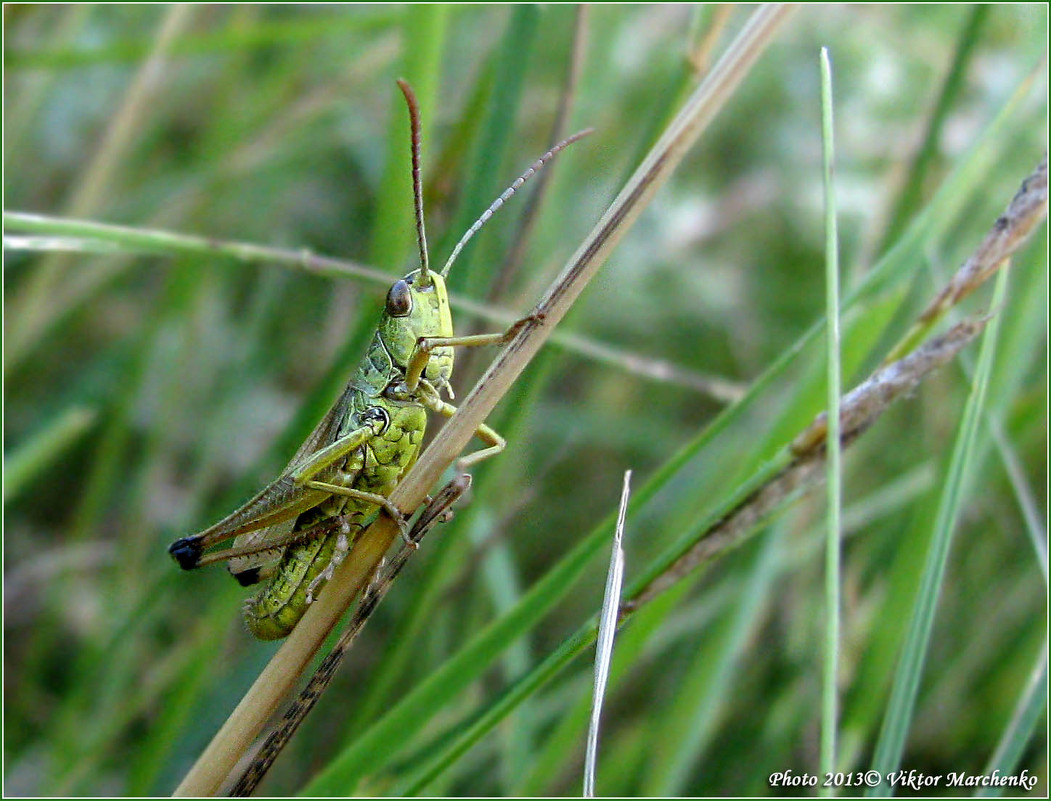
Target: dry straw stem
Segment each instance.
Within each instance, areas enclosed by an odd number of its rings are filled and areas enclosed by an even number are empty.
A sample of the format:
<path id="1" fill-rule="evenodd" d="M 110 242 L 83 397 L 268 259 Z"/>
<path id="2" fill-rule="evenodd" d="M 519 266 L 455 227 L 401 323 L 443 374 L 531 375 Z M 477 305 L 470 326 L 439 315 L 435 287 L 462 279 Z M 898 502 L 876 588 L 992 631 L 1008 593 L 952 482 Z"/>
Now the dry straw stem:
<path id="1" fill-rule="evenodd" d="M 473 434 L 532 359 L 591 278 L 761 55 L 795 7 L 782 5 L 766 5 L 758 8 L 704 82 L 697 88 L 533 311 L 532 317 L 518 331 L 390 497 L 400 509 L 414 509 L 466 445 Z M 181 796 L 214 794 L 290 691 L 323 641 L 373 573 L 399 531 L 388 515 L 382 515 L 362 535 L 354 548 L 354 558 L 342 562 L 324 591 L 312 605 L 228 719 L 174 793 Z"/>
<path id="2" fill-rule="evenodd" d="M 310 680 L 286 711 L 281 722 L 267 737 L 248 766 L 233 785 L 228 794 L 233 797 L 246 797 L 251 795 L 299 726 L 327 688 L 346 654 L 416 548 L 404 544 L 383 570 L 383 562 L 379 566 L 382 572 L 367 586 L 348 626 L 319 665 Z M 417 545 L 435 523 L 445 521 L 452 505 L 469 489 L 471 482 L 469 475 L 461 475 L 442 488 L 418 519 L 410 535 L 411 541 Z"/>
<path id="3" fill-rule="evenodd" d="M 995 273 L 1026 240 L 1034 227 L 1046 218 L 1048 197 L 1047 190 L 1047 153 L 1036 168 L 1023 182 L 1003 213 L 999 216 L 982 242 L 971 256 L 960 268 L 952 279 L 919 316 L 910 330 L 886 359 L 892 361 L 912 349 L 946 312 L 970 294 Z"/>
<path id="4" fill-rule="evenodd" d="M 946 308 L 956 304 L 984 283 L 1025 241 L 1035 226 L 1046 218 L 1048 198 L 1047 159 L 1046 153 L 1038 166 L 1024 181 L 1004 212 L 997 220 L 976 251 L 964 264 L 945 288 L 919 317 L 920 322 L 933 319 Z"/>
<path id="5" fill-rule="evenodd" d="M 197 11 L 191 4 L 174 4 L 165 12 L 155 38 L 149 58 L 142 64 L 124 97 L 122 105 L 110 122 L 91 161 L 66 205 L 66 211 L 75 217 L 93 214 L 106 200 L 114 179 L 142 127 L 142 119 L 148 119 L 153 107 L 151 97 L 163 75 L 163 68 L 175 43 L 184 31 L 188 29 Z M 59 282 L 68 263 L 62 253 L 49 254 L 34 272 L 32 278 L 9 307 L 18 310 L 10 326 L 10 338 L 5 349 L 5 356 L 20 352 L 40 331 L 41 321 L 48 319 L 40 311 L 52 302 L 52 291 Z"/>
<path id="6" fill-rule="evenodd" d="M 121 252 L 134 251 L 167 255 L 175 253 L 228 258 L 244 263 L 277 264 L 317 275 L 335 278 L 352 277 L 385 286 L 391 284 L 392 274 L 353 261 L 318 255 L 307 249 L 295 250 L 227 240 L 219 240 L 155 229 L 145 229 L 23 212 L 3 211 L 4 249 L 49 250 L 64 249 L 80 252 Z M 574 334 L 555 332 L 548 342 L 567 351 L 654 381 L 676 384 L 724 402 L 733 402 L 743 394 L 742 385 L 721 377 L 694 371 L 666 361 L 632 353 Z M 449 301 L 455 310 L 497 324 L 510 325 L 519 318 L 512 311 L 452 294 Z M 25 232 L 39 236 L 14 236 L 11 232 Z"/>
<path id="7" fill-rule="evenodd" d="M 1026 179 L 1002 215 L 994 223 L 991 230 L 942 292 L 935 298 L 892 354 L 909 353 L 891 362 L 891 357 L 869 378 L 842 398 L 840 413 L 841 442 L 848 446 L 896 400 L 914 389 L 925 376 L 948 361 L 981 332 L 989 318 L 960 322 L 943 335 L 915 348 L 915 343 L 941 315 L 991 276 L 1023 244 L 1036 225 L 1045 218 L 1047 209 L 1047 155 Z M 687 550 L 625 603 L 622 618 L 663 592 L 700 565 L 710 561 L 744 540 L 759 522 L 786 503 L 796 493 L 817 485 L 825 476 L 826 446 L 828 435 L 827 412 L 823 412 L 777 457 L 786 464 L 705 530 Z"/>
<path id="8" fill-rule="evenodd" d="M 786 466 L 708 528 L 691 547 L 658 576 L 635 594 L 623 607 L 625 616 L 659 595 L 702 564 L 711 561 L 742 542 L 762 520 L 781 507 L 799 492 L 818 485 L 825 476 L 827 426 L 823 414 L 792 443 L 793 457 Z M 847 447 L 897 399 L 913 390 L 926 375 L 947 362 L 982 331 L 988 318 L 959 323 L 943 336 L 933 339 L 905 358 L 881 368 L 843 398 L 841 408 L 841 443 Z M 796 443 L 806 445 L 804 450 L 796 450 Z M 815 429 L 820 431 L 820 437 L 814 435 Z"/>

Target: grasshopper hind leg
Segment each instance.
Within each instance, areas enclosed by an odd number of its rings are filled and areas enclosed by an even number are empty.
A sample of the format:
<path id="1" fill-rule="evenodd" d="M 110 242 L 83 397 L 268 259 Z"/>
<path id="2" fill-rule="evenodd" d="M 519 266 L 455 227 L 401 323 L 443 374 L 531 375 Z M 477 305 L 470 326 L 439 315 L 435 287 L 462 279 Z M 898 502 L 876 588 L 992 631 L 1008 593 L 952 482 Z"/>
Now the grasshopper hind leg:
<path id="1" fill-rule="evenodd" d="M 260 571 L 267 571 L 268 583 L 243 605 L 243 618 L 250 632 L 258 638 L 265 640 L 279 639 L 287 636 L 298 622 L 339 563 L 349 552 L 363 521 L 342 515 L 327 516 L 318 508 L 301 515 L 296 522 L 297 531 L 292 533 L 298 540 L 286 548 L 279 562 L 263 566 Z"/>
<path id="2" fill-rule="evenodd" d="M 183 570 L 190 570 L 198 566 L 203 549 L 199 537 L 190 536 L 178 539 L 169 546 L 169 552 Z"/>
<path id="3" fill-rule="evenodd" d="M 351 547 L 350 535 L 352 530 L 344 520 L 337 535 L 331 558 L 323 570 L 311 580 L 307 587 L 306 603 L 311 604 L 315 596 L 315 590 L 327 583 L 332 577 L 336 568 L 341 564 L 350 551 Z"/>

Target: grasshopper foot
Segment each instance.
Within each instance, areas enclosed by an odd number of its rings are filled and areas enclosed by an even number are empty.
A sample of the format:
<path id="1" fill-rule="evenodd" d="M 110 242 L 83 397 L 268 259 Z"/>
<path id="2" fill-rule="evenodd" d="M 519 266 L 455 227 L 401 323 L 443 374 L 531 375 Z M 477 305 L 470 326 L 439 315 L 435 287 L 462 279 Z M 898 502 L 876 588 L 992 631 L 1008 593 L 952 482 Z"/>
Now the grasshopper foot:
<path id="1" fill-rule="evenodd" d="M 407 519 L 403 517 L 404 518 L 397 519 L 401 536 L 406 545 L 413 550 L 417 550 L 419 547 L 419 543 L 414 540 L 411 534 Z"/>
<path id="2" fill-rule="evenodd" d="M 185 537 L 179 539 L 172 543 L 168 550 L 171 555 L 175 559 L 182 569 L 187 570 L 195 568 L 199 562 L 202 550 L 199 539 L 195 537 Z"/>
<path id="3" fill-rule="evenodd" d="M 507 343 L 521 332 L 521 330 L 530 325 L 542 325 L 546 318 L 546 313 L 541 311 L 534 311 L 513 323 L 511 327 L 505 331 L 501 338 L 503 343 Z"/>

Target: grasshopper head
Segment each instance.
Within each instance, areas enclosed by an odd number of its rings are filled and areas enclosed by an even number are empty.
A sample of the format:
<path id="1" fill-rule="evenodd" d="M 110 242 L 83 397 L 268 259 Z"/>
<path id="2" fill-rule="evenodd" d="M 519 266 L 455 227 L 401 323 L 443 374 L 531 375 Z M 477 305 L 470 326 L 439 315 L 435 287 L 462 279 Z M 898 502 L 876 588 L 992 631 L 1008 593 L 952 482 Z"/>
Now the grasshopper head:
<path id="1" fill-rule="evenodd" d="M 432 271 L 425 274 L 418 269 L 394 283 L 389 290 L 378 331 L 379 337 L 394 363 L 404 371 L 419 337 L 449 337 L 453 335 L 453 326 L 446 287 L 442 276 Z M 439 347 L 432 352 L 423 376 L 438 389 L 447 388 L 453 367 L 453 348 Z"/>

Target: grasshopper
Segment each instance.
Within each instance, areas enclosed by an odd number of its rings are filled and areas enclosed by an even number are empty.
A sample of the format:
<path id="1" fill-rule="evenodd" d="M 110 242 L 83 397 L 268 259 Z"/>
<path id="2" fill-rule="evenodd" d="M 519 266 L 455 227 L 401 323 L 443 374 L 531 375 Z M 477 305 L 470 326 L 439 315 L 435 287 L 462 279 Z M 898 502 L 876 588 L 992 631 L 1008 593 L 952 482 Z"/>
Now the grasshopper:
<path id="1" fill-rule="evenodd" d="M 235 511 L 203 531 L 174 541 L 168 551 L 184 570 L 222 561 L 243 586 L 267 582 L 244 606 L 245 623 L 256 637 L 266 640 L 286 637 L 336 568 L 352 550 L 356 538 L 382 510 L 394 517 L 406 541 L 411 543 L 405 516 L 387 497 L 418 457 L 430 411 L 449 418 L 457 408 L 441 398 L 443 391 L 450 397 L 455 348 L 506 343 L 529 317 L 502 333 L 455 337 L 445 279 L 461 248 L 513 193 L 558 152 L 590 131 L 580 132 L 550 149 L 511 185 L 464 234 L 440 272 L 430 270 L 424 221 L 420 169 L 420 120 L 417 100 L 406 82 L 398 80 L 410 117 L 413 187 L 420 267 L 391 285 L 376 332 L 359 367 L 335 403 L 275 480 Z M 458 460 L 459 472 L 504 450 L 506 440 L 484 423 L 474 433 L 486 446 Z M 227 550 L 205 550 L 230 539 L 235 541 Z"/>

